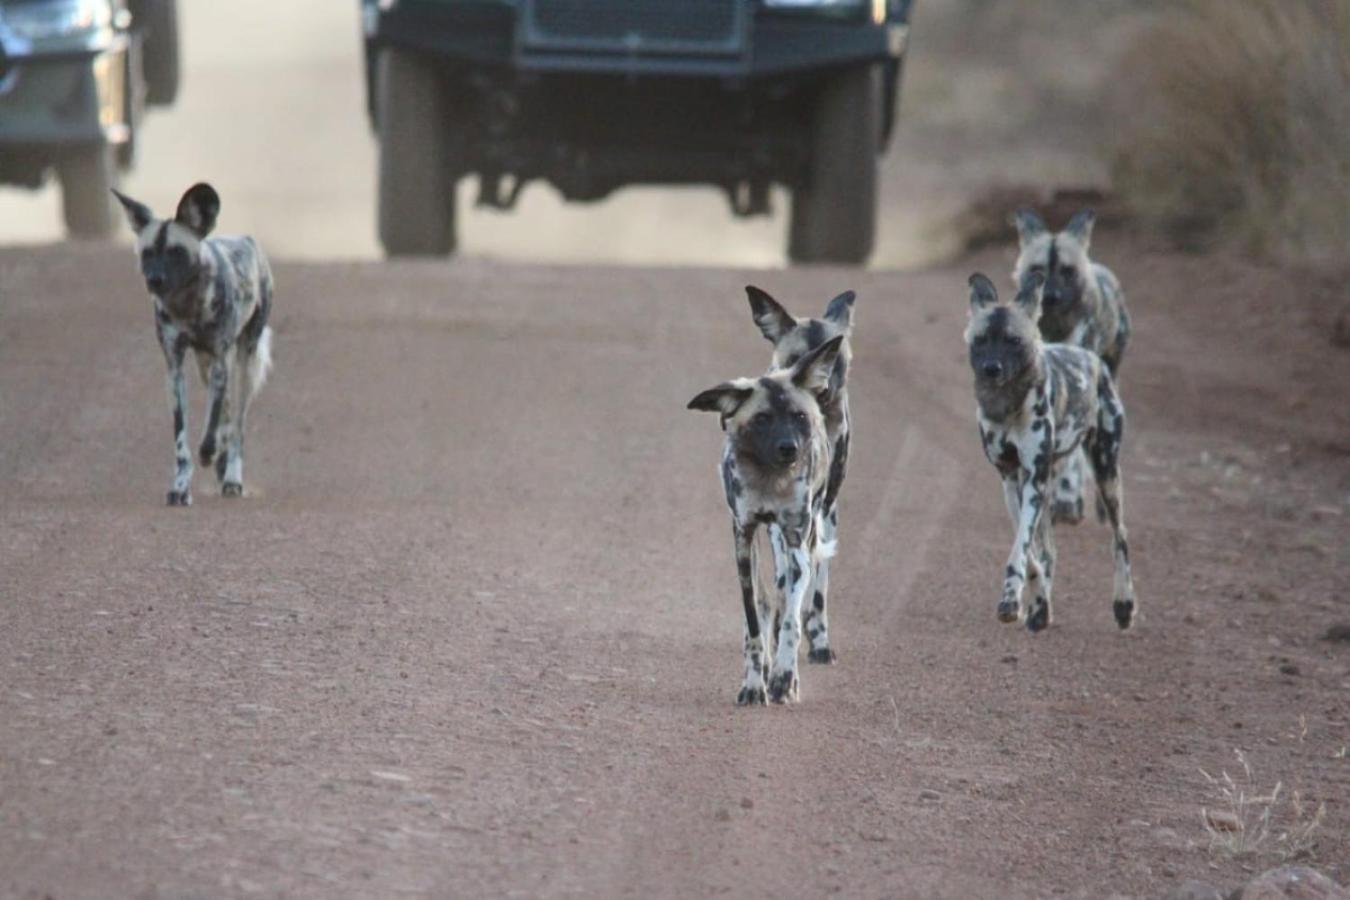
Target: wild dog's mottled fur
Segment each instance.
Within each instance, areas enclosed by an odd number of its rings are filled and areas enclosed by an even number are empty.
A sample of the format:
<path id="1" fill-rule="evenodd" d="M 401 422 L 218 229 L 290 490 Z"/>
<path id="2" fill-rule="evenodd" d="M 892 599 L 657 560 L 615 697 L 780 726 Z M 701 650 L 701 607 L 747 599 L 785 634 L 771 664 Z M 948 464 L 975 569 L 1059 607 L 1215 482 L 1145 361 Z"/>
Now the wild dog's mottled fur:
<path id="1" fill-rule="evenodd" d="M 158 220 L 147 206 L 116 192 L 137 235 L 137 252 L 143 277 L 154 300 L 156 332 L 168 366 L 168 382 L 175 437 L 175 471 L 167 499 L 168 505 L 190 505 L 193 464 L 187 433 L 187 393 L 183 373 L 186 351 L 192 349 L 209 396 L 207 419 L 198 453 L 202 465 L 214 465 L 223 496 L 240 496 L 243 492 L 243 444 L 248 406 L 266 378 L 271 365 L 271 329 L 268 325 L 273 296 L 273 276 L 263 252 L 252 237 L 209 237 L 221 208 L 218 194 L 207 184 L 196 184 L 182 196 L 174 219 Z M 238 411 L 231 420 L 230 383 L 234 382 Z"/>
<path id="2" fill-rule="evenodd" d="M 1043 274 L 1045 283 L 1040 331 L 1045 341 L 1071 344 L 1097 353 L 1106 363 L 1114 380 L 1119 379 L 1119 371 L 1131 334 L 1131 324 L 1120 282 L 1110 270 L 1087 257 L 1096 214 L 1086 209 L 1074 215 L 1062 232 L 1050 233 L 1042 219 L 1033 210 L 1020 209 L 1012 216 L 1019 235 L 1020 252 L 1012 276 L 1019 286 L 1033 271 Z M 1053 519 L 1077 524 L 1083 518 L 1083 458 L 1074 458 L 1056 483 Z"/>
<path id="3" fill-rule="evenodd" d="M 770 370 L 789 368 L 803 356 L 836 336 L 844 338 L 831 375 L 829 388 L 819 399 L 831 451 L 831 463 L 823 510 L 821 544 L 832 548 L 836 545 L 838 524 L 838 495 L 845 478 L 851 435 L 847 380 L 852 358 L 849 340 L 852 330 L 852 310 L 856 295 L 849 290 L 830 301 L 822 318 L 795 319 L 772 297 L 757 287 L 746 287 L 754 321 L 774 347 Z M 830 555 L 821 555 L 814 568 L 811 601 L 804 614 L 804 628 L 809 642 L 808 659 L 814 663 L 831 663 L 837 657 L 829 641 L 827 609 Z M 769 534 L 776 560 L 783 555 L 781 532 L 771 524 Z M 767 597 L 761 597 L 761 605 L 767 603 Z"/>
<path id="4" fill-rule="evenodd" d="M 1052 621 L 1051 592 L 1056 556 L 1051 518 L 1042 514 L 1049 498 L 1049 485 L 1081 449 L 1090 459 L 1104 510 L 1114 532 L 1115 576 L 1112 611 L 1120 628 L 1129 628 L 1135 616 L 1136 606 L 1123 513 L 1119 457 L 1126 416 L 1108 369 L 1094 352 L 1063 344 L 1043 344 L 1037 325 L 1041 312 L 1042 275 L 1030 273 L 1013 303 L 1001 302 L 991 281 L 980 273 L 970 278 L 970 319 L 965 335 L 975 379 L 979 431 L 986 456 L 1002 475 L 1005 500 L 1016 531 L 997 615 L 1004 622 L 1022 619 L 1023 583 L 1030 583 L 1033 597 L 1025 619 L 1028 629 L 1039 632 Z"/>
<path id="5" fill-rule="evenodd" d="M 801 635 L 801 613 L 815 560 L 830 549 L 821 544 L 822 516 L 829 479 L 830 446 L 818 398 L 828 392 L 830 380 L 844 338 L 840 334 L 786 367 L 760 377 L 736 379 L 701 393 L 688 404 L 690 409 L 718 412 L 726 435 L 720 473 L 732 516 L 734 544 L 744 612 L 744 678 L 736 701 L 741 705 L 791 702 L 798 697 L 797 658 Z M 784 550 L 776 560 L 776 578 L 785 586 L 779 609 L 775 611 L 777 645 L 768 642 L 770 623 L 767 607 L 762 612 L 756 596 L 755 533 L 761 523 L 780 530 Z M 771 651 L 774 656 L 771 671 L 767 660 Z"/>

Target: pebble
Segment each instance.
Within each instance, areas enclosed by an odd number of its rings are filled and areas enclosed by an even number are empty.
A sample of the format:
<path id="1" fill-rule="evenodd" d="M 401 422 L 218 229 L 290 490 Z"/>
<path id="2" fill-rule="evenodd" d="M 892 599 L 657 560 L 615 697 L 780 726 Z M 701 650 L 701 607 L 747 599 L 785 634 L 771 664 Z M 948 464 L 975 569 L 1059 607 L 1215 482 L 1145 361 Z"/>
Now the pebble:
<path id="1" fill-rule="evenodd" d="M 918 798 L 921 802 L 932 803 L 940 802 L 942 795 L 937 791 L 930 789 L 924 789 L 919 792 Z"/>

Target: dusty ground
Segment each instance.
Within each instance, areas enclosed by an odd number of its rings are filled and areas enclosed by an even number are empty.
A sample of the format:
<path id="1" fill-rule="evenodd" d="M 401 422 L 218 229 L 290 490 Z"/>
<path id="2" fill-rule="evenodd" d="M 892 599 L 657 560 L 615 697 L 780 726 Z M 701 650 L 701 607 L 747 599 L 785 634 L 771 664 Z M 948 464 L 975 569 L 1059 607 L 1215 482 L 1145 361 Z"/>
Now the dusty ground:
<path id="1" fill-rule="evenodd" d="M 1233 885 L 1280 857 L 1278 837 L 1241 861 L 1209 853 L 1199 816 L 1216 798 L 1198 770 L 1236 772 L 1234 748 L 1248 752 L 1259 789 L 1281 783 L 1327 805 L 1314 859 L 1336 879 L 1350 880 L 1350 645 L 1321 640 L 1349 612 L 1350 356 L 1324 339 L 1335 286 L 1233 260 L 1172 259 L 1108 233 L 1097 243 L 1130 287 L 1139 336 L 1126 365 L 1128 511 L 1143 618 L 1135 633 L 1118 634 L 1109 611 L 1109 537 L 1093 524 L 1062 535 L 1056 627 L 1038 638 L 994 620 L 998 583 L 1010 536 L 994 473 L 980 456 L 960 337 L 969 267 L 1007 277 L 1006 253 L 916 274 L 514 267 L 490 263 L 280 265 L 275 374 L 255 409 L 244 501 L 221 500 L 200 472 L 193 509 L 162 507 L 171 466 L 170 428 L 148 308 L 125 248 L 0 250 L 0 895 L 18 897 L 705 896 L 1155 896 L 1187 876 Z M 688 397 L 726 376 L 756 372 L 768 358 L 740 294 L 750 277 L 802 308 L 848 285 L 861 291 L 853 392 L 858 436 L 844 507 L 832 622 L 841 662 L 805 670 L 799 707 L 737 710 L 741 629 L 726 519 L 715 468 L 720 438 L 714 418 L 683 411 Z"/>

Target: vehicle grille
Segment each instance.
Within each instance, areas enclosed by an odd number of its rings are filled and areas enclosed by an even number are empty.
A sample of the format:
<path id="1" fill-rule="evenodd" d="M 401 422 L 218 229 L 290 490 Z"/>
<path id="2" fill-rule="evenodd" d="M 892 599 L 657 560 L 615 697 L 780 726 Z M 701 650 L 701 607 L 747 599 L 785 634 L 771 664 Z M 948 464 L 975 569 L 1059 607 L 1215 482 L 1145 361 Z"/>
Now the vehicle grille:
<path id="1" fill-rule="evenodd" d="M 735 52 L 740 48 L 744 0 L 527 0 L 524 11 L 524 38 L 528 47 L 543 49 L 633 53 L 654 52 Z"/>

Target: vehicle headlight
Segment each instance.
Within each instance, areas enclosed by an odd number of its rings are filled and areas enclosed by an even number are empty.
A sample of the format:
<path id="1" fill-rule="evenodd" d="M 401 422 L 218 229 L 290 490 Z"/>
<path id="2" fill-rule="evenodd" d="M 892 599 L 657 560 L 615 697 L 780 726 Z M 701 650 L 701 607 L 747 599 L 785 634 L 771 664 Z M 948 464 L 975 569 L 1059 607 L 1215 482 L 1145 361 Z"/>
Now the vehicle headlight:
<path id="1" fill-rule="evenodd" d="M 111 0 L 12 0 L 4 4 L 3 19 L 5 26 L 16 35 L 30 41 L 37 41 L 68 36 L 90 30 L 108 27 L 114 19 Z"/>

